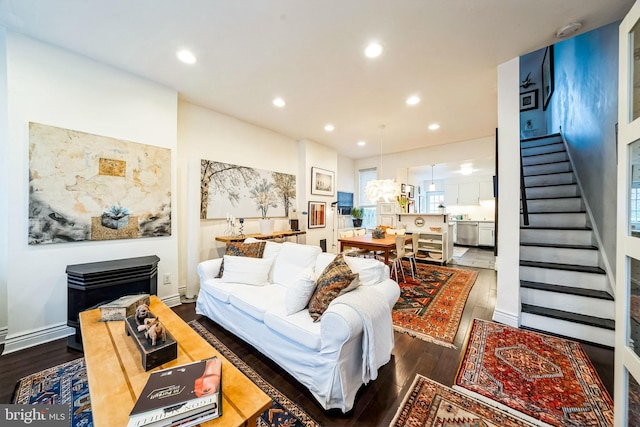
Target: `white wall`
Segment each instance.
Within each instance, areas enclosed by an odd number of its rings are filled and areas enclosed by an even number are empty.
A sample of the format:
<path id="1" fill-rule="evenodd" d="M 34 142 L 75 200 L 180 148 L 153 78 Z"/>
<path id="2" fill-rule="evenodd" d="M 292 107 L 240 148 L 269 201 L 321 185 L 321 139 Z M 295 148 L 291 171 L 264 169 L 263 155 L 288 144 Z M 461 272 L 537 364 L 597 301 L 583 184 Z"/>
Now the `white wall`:
<path id="1" fill-rule="evenodd" d="M 221 257 L 225 249 L 225 243 L 215 241 L 216 236 L 223 235 L 226 227 L 226 221 L 222 219 L 200 220 L 199 214 L 200 204 L 200 160 L 205 159 L 297 175 L 298 195 L 294 207 L 300 212 L 306 209 L 304 194 L 300 197 L 302 187 L 298 173 L 298 143 L 294 140 L 274 132 L 217 112 L 180 100 L 178 110 L 179 218 L 180 282 L 197 291 L 198 281 L 196 270 L 198 261 Z M 256 212 L 256 218 L 246 220 L 243 231 L 247 234 L 259 232 L 258 217 L 260 213 Z M 275 230 L 286 230 L 290 228 L 287 218 L 276 218 Z M 301 225 L 306 221 L 306 217 L 299 216 Z"/>
<path id="2" fill-rule="evenodd" d="M 520 219 L 519 207 L 520 195 L 520 174 L 519 83 L 519 58 L 515 58 L 498 66 L 498 223 L 498 255 L 496 260 L 497 278 L 497 296 L 493 320 L 515 327 L 519 326 L 520 301 L 519 266 L 519 253 Z"/>
<path id="3" fill-rule="evenodd" d="M 356 187 L 354 178 L 355 168 L 355 162 L 353 159 L 338 155 L 337 159 L 337 163 L 336 190 L 344 192 L 354 192 Z"/>
<path id="4" fill-rule="evenodd" d="M 9 180 L 8 163 L 9 144 L 8 133 L 8 114 L 6 60 L 6 32 L 4 28 L 0 26 L 0 237 L 0 345 L 4 344 L 8 329 L 7 300 L 7 269 L 8 239 L 4 237 L 8 232 L 8 184 Z"/>
<path id="5" fill-rule="evenodd" d="M 121 72 L 93 61 L 13 33 L 7 33 L 8 135 L 9 139 L 7 176 L 12 177 L 12 185 L 8 188 L 9 224 L 7 243 L 11 249 L 5 256 L 7 267 L 8 334 L 6 351 L 11 351 L 69 335 L 72 330 L 66 327 L 67 290 L 65 269 L 67 265 L 149 255 L 159 255 L 158 277 L 171 272 L 173 279 L 172 285 L 158 284 L 158 295 L 169 303 L 179 302 L 177 282 L 178 270 L 177 231 L 176 214 L 172 215 L 172 236 L 97 242 L 93 241 L 35 246 L 28 246 L 29 139 L 27 126 L 30 121 L 172 149 L 172 169 L 176 169 L 176 135 L 177 93 L 173 90 Z M 177 208 L 175 172 L 172 181 L 172 206 Z"/>
<path id="6" fill-rule="evenodd" d="M 334 187 L 334 196 L 311 195 L 311 168 L 316 167 L 332 171 L 337 171 L 338 167 L 338 158 L 336 150 L 309 140 L 302 140 L 299 142 L 300 158 L 298 178 L 303 188 L 298 187 L 299 193 L 304 195 L 304 205 L 300 206 L 303 212 L 308 212 L 308 201 L 326 202 L 326 227 L 320 228 L 308 229 L 308 215 L 301 216 L 301 229 L 307 228 L 306 243 L 309 245 L 320 245 L 320 239 L 327 239 L 327 251 L 331 253 L 336 244 L 337 220 L 335 216 L 336 210 L 331 208 L 331 203 L 337 200 L 337 195 Z M 336 182 L 340 178 L 336 177 Z"/>

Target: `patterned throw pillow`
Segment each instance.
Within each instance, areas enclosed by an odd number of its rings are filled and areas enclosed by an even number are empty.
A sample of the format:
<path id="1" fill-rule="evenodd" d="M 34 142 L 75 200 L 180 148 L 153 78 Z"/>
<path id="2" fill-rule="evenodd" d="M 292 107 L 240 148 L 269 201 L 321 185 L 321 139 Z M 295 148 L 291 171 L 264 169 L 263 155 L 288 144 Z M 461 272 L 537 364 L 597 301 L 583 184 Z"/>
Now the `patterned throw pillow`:
<path id="1" fill-rule="evenodd" d="M 241 256 L 255 258 L 262 258 L 266 242 L 267 241 L 260 241 L 258 242 L 247 243 L 239 242 L 229 242 L 226 248 L 225 255 Z M 224 268 L 224 258 L 221 264 L 219 272 L 216 278 L 221 278 L 223 274 Z"/>
<path id="2" fill-rule="evenodd" d="M 337 255 L 333 261 L 323 270 L 322 274 L 318 277 L 316 289 L 309 303 L 309 315 L 317 322 L 333 300 L 345 289 L 358 278 L 358 274 L 354 274 L 345 261 L 342 253 Z"/>

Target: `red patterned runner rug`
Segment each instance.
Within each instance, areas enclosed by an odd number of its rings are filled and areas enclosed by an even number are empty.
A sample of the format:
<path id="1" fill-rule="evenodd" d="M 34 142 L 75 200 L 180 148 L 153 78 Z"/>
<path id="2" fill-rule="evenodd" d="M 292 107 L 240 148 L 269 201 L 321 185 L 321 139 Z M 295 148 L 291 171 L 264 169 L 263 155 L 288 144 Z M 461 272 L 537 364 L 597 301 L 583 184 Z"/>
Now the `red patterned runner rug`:
<path id="1" fill-rule="evenodd" d="M 455 382 L 456 386 L 492 404 L 498 403 L 504 410 L 515 410 L 547 425 L 560 426 L 613 426 L 613 402 L 580 344 L 573 341 L 482 320 L 474 319 Z"/>
<path id="2" fill-rule="evenodd" d="M 457 426 L 466 427 L 471 426 L 494 427 L 520 427 L 531 426 L 526 422 L 469 397 L 418 374 L 415 378 L 411 388 L 405 397 L 390 426 L 399 427 L 452 427 Z"/>
<path id="3" fill-rule="evenodd" d="M 468 295 L 478 275 L 477 271 L 450 268 L 431 265 L 417 264 L 418 272 L 414 281 L 409 274 L 406 275 L 406 280 L 400 283 L 401 294 L 392 311 L 392 317 L 395 330 L 403 332 L 429 342 L 433 342 L 451 348 L 455 348 L 453 343 L 457 332 Z M 405 263 L 405 272 L 410 272 L 409 264 Z"/>

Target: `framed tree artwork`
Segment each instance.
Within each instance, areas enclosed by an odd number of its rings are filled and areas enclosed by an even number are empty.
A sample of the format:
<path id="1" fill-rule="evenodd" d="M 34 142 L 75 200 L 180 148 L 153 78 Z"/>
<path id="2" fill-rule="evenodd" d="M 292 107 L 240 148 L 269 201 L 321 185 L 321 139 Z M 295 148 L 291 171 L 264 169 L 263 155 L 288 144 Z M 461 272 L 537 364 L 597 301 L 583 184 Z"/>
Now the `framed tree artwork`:
<path id="1" fill-rule="evenodd" d="M 308 218 L 308 229 L 317 228 L 322 228 L 326 227 L 326 202 L 309 201 Z"/>

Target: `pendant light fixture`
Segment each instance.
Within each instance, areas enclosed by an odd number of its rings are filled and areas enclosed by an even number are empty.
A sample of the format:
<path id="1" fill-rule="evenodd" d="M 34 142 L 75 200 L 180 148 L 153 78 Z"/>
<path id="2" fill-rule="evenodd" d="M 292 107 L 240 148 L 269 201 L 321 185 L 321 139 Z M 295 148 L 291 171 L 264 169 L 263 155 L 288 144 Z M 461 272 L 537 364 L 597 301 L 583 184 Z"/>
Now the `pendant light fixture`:
<path id="1" fill-rule="evenodd" d="M 431 183 L 429 186 L 429 191 L 432 192 L 436 191 L 436 186 L 434 182 L 434 169 L 435 165 L 432 165 L 432 176 Z"/>
<path id="2" fill-rule="evenodd" d="M 370 180 L 365 187 L 365 193 L 368 200 L 374 202 L 382 201 L 387 202 L 395 201 L 400 193 L 399 185 L 392 179 L 378 179 L 374 180 Z M 382 162 L 382 134 L 385 128 L 385 125 L 380 125 L 380 159 L 379 168 L 381 168 Z"/>

